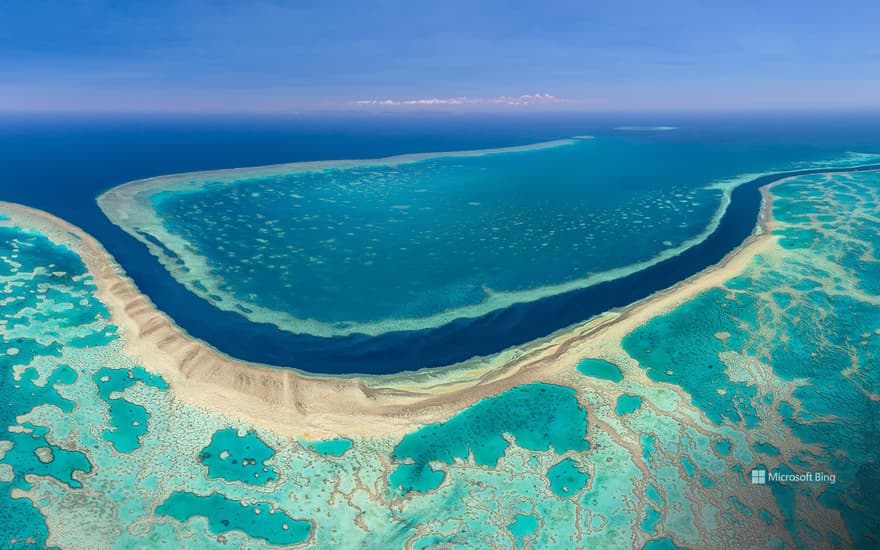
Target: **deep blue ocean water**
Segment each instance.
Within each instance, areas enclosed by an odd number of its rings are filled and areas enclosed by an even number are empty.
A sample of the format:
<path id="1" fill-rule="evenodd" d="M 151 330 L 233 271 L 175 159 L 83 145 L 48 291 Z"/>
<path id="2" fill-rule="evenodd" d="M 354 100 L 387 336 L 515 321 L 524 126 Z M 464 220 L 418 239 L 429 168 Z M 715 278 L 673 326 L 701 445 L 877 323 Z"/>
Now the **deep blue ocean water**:
<path id="1" fill-rule="evenodd" d="M 254 323 L 237 314 L 220 310 L 186 290 L 169 275 L 139 242 L 108 222 L 94 201 L 100 192 L 127 181 L 170 173 L 309 160 L 380 157 L 406 153 L 505 147 L 587 134 L 667 147 L 720 147 L 743 156 L 743 168 L 718 175 L 732 177 L 757 165 L 829 158 L 848 151 L 880 152 L 880 116 L 853 114 L 816 116 L 611 116 L 603 118 L 560 116 L 483 117 L 437 116 L 428 117 L 362 116 L 247 118 L 225 117 L 137 117 L 20 115 L 0 117 L 0 160 L 4 169 L 0 198 L 46 210 L 78 225 L 99 239 L 147 295 L 185 330 L 237 358 L 322 372 L 386 373 L 443 365 L 496 351 L 545 335 L 611 307 L 619 307 L 669 285 L 720 259 L 743 232 L 754 226 L 755 186 L 735 192 L 726 226 L 702 246 L 666 265 L 611 286 L 549 298 L 536 303 L 515 306 L 474 320 L 463 320 L 436 329 L 371 338 L 363 336 L 324 338 L 292 335 L 269 325 Z M 671 132 L 619 132 L 616 126 L 679 125 Z M 625 183 L 626 169 L 606 171 L 609 185 Z M 688 173 L 689 165 L 678 160 L 666 173 Z M 693 154 L 694 166 L 704 161 L 700 154 Z"/>

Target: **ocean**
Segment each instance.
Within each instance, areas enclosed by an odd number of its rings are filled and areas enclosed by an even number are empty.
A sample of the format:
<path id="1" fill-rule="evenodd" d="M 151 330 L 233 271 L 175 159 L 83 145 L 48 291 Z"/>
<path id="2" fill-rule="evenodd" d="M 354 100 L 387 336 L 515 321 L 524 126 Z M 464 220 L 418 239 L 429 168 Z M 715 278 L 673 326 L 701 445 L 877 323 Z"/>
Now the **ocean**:
<path id="1" fill-rule="evenodd" d="M 850 153 L 880 153 L 880 117 L 871 115 L 705 116 L 686 115 L 546 116 L 419 116 L 340 114 L 329 116 L 240 117 L 222 116 L 90 116 L 6 115 L 0 122 L 0 155 L 6 174 L 0 198 L 49 211 L 83 228 L 100 240 L 144 292 L 186 331 L 236 358 L 323 373 L 389 373 L 447 365 L 528 342 L 612 308 L 624 306 L 710 266 L 743 240 L 754 225 L 759 201 L 756 184 L 738 188 L 717 230 L 698 246 L 624 279 L 563 293 L 531 292 L 650 259 L 704 233 L 734 180 L 753 181 L 759 174 L 867 161 Z M 366 245 L 327 245 L 328 235 L 284 210 L 274 213 L 294 237 L 268 242 L 264 254 L 282 242 L 295 242 L 300 256 L 281 258 L 292 291 L 279 293 L 269 282 L 278 280 L 277 261 L 253 264 L 246 277 L 230 267 L 253 251 L 252 204 L 230 201 L 231 190 L 218 186 L 209 198 L 243 219 L 210 241 L 239 249 L 226 259 L 207 249 L 201 251 L 237 307 L 225 307 L 168 272 L 140 241 L 111 223 L 95 203 L 98 194 L 128 181 L 176 173 L 306 161 L 383 158 L 394 155 L 513 147 L 574 137 L 594 136 L 560 148 L 471 158 L 436 158 L 415 171 L 343 170 L 335 188 L 320 174 L 297 184 L 311 200 L 305 216 L 332 217 L 339 209 L 357 217 L 347 232 L 394 245 L 370 258 L 358 258 L 356 270 L 343 260 Z M 478 304 L 485 298 L 484 288 L 528 296 L 459 317 L 442 313 Z M 250 313 L 267 304 L 292 317 L 314 320 L 331 330 L 320 332 Z M 194 205 L 177 200 L 177 231 L 193 236 L 210 234 L 186 217 Z M 262 193 L 292 183 L 262 181 Z M 335 206 L 330 200 L 350 201 L 362 210 Z M 321 263 L 309 262 L 318 248 L 327 253 Z M 685 208 L 659 216 L 671 201 Z M 363 211 L 371 202 L 383 206 L 381 213 Z M 389 224 L 388 209 L 397 207 L 398 220 Z M 355 190 L 337 188 L 355 181 L 365 183 Z M 385 224 L 364 230 L 371 216 Z M 430 319 L 410 326 L 397 319 Z M 555 235 L 558 227 L 572 227 L 564 236 Z"/>

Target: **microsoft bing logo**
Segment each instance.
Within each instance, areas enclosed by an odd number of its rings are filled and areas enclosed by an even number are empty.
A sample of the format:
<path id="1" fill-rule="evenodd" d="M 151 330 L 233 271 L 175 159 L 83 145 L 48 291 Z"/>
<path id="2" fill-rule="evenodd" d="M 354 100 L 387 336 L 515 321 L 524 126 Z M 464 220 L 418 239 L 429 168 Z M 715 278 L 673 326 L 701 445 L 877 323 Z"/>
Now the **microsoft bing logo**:
<path id="1" fill-rule="evenodd" d="M 759 484 L 761 485 L 766 484 L 766 476 L 767 472 L 763 469 L 753 469 L 751 472 L 751 484 Z"/>

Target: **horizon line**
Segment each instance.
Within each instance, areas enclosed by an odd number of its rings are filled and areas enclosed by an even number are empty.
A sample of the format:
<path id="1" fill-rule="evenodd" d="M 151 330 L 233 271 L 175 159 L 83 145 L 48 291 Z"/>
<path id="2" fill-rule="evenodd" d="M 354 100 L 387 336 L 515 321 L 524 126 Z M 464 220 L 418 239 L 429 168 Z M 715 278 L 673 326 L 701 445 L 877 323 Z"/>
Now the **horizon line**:
<path id="1" fill-rule="evenodd" d="M 563 115 L 604 116 L 627 115 L 675 115 L 773 113 L 790 114 L 880 113 L 880 105 L 870 106 L 738 106 L 687 108 L 675 107 L 631 107 L 588 109 L 539 108 L 535 109 L 509 108 L 479 109 L 475 108 L 455 109 L 422 106 L 404 109 L 395 108 L 391 109 L 373 108 L 369 109 L 353 108 L 267 109 L 263 110 L 233 109 L 209 109 L 203 110 L 170 108 L 166 109 L 122 108 L 117 109 L 29 108 L 10 108 L 0 107 L 0 116 L 13 115 L 144 115 L 151 116 L 174 115 L 205 116 L 282 116 L 353 115 L 366 118 L 379 116 L 406 117 L 421 115 L 436 115 L 457 117 L 471 115 L 546 116 Z"/>

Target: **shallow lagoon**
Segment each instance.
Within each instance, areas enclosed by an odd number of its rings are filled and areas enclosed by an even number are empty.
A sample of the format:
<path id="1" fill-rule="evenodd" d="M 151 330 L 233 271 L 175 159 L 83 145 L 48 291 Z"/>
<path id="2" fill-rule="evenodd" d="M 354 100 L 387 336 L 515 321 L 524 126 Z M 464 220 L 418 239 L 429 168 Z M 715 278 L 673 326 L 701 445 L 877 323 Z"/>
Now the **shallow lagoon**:
<path id="1" fill-rule="evenodd" d="M 100 197 L 99 202 L 112 221 L 146 244 L 180 283 L 218 307 L 291 332 L 324 337 L 432 329 L 462 318 L 477 318 L 518 303 L 530 302 L 622 277 L 699 243 L 714 229 L 729 200 L 730 189 L 761 172 L 805 167 L 811 164 L 757 150 L 746 156 L 724 144 L 602 138 L 558 141 L 508 149 L 416 155 L 375 160 L 310 163 L 167 176 L 121 186 Z M 827 156 L 824 162 L 847 164 L 861 157 L 841 153 Z"/>
<path id="2" fill-rule="evenodd" d="M 519 294 L 523 300 L 545 294 L 543 288 L 561 285 L 654 258 L 664 251 L 674 250 L 706 229 L 719 207 L 723 191 L 680 181 L 628 178 L 626 182 L 614 181 L 591 167 L 612 147 L 594 140 L 577 140 L 546 148 L 465 156 L 431 157 L 422 161 L 320 168 L 287 174 L 247 177 L 213 185 L 210 173 L 195 179 L 201 189 L 165 191 L 150 195 L 151 205 L 166 232 L 153 235 L 199 271 L 191 286 L 216 302 L 230 302 L 248 316 L 261 307 L 328 325 L 328 332 L 345 334 L 350 325 L 367 334 L 391 330 L 395 321 L 402 328 L 423 328 L 462 316 L 478 316 L 517 297 L 492 302 L 493 295 Z M 204 272 L 192 254 L 203 257 L 210 271 Z M 417 325 L 405 320 L 425 319 Z"/>

